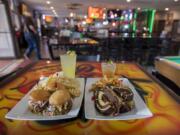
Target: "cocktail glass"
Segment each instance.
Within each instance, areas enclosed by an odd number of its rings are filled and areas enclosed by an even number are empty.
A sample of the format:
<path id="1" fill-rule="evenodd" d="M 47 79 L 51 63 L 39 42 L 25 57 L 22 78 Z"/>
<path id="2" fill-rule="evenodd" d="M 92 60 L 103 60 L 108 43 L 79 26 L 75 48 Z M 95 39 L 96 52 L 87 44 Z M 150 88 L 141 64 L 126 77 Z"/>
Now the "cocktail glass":
<path id="1" fill-rule="evenodd" d="M 76 54 L 63 54 L 65 55 L 60 55 L 61 64 L 63 72 L 63 75 L 66 77 L 71 78 L 75 78 L 76 64 Z"/>
<path id="2" fill-rule="evenodd" d="M 103 73 L 103 77 L 112 78 L 114 77 L 115 72 L 116 68 L 116 64 L 114 63 L 101 63 L 102 73 Z"/>

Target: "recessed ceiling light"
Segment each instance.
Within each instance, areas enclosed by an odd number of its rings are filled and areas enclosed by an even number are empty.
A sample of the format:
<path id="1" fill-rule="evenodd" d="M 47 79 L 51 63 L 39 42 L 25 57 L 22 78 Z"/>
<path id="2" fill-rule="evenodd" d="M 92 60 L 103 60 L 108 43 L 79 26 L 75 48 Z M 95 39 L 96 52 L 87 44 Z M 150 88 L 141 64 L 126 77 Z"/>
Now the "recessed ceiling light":
<path id="1" fill-rule="evenodd" d="M 169 8 L 165 8 L 165 11 L 169 11 Z"/>
<path id="2" fill-rule="evenodd" d="M 126 0 L 126 2 L 131 2 L 131 0 Z"/>
<path id="3" fill-rule="evenodd" d="M 139 7 L 136 9 L 141 10 L 141 8 Z"/>
<path id="4" fill-rule="evenodd" d="M 174 2 L 178 2 L 180 0 L 174 0 Z"/>
<path id="5" fill-rule="evenodd" d="M 48 4 L 52 3 L 50 1 L 46 1 L 47 5 Z"/>
<path id="6" fill-rule="evenodd" d="M 75 15 L 71 12 L 69 16 L 72 17 Z"/>
<path id="7" fill-rule="evenodd" d="M 115 21 L 114 23 L 113 21 L 112 26 L 114 26 L 115 28 L 116 24 Z"/>
<path id="8" fill-rule="evenodd" d="M 53 9 L 55 8 L 51 6 L 50 9 L 54 10 Z"/>

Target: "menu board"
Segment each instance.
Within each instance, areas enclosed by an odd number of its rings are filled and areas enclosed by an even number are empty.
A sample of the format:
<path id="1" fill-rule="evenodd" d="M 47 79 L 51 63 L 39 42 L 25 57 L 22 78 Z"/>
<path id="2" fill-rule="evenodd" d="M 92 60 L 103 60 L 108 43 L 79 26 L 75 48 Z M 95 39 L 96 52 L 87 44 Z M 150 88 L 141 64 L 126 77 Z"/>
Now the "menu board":
<path id="1" fill-rule="evenodd" d="M 95 7 L 88 7 L 88 16 L 89 18 L 98 19 L 102 19 L 103 17 L 103 12 L 104 14 L 103 8 Z"/>

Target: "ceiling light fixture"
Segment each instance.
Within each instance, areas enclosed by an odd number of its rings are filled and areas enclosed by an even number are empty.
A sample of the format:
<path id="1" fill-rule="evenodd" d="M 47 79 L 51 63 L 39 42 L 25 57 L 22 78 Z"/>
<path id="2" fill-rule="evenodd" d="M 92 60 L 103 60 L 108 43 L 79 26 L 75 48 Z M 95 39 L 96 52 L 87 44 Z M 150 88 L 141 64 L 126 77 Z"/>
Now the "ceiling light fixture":
<path id="1" fill-rule="evenodd" d="M 141 8 L 139 7 L 136 9 L 141 10 Z"/>
<path id="2" fill-rule="evenodd" d="M 169 8 L 165 8 L 165 11 L 169 11 Z"/>
<path id="3" fill-rule="evenodd" d="M 127 3 L 128 1 L 128 3 L 132 1 L 130 0 L 126 0 Z"/>
<path id="4" fill-rule="evenodd" d="M 71 12 L 69 16 L 72 17 L 75 15 Z"/>
<path id="5" fill-rule="evenodd" d="M 52 3 L 50 1 L 46 1 L 47 5 L 48 4 Z"/>
<path id="6" fill-rule="evenodd" d="M 108 25 L 109 22 L 107 21 L 103 21 L 103 25 Z"/>
<path id="7" fill-rule="evenodd" d="M 51 6 L 50 9 L 54 10 L 53 9 L 55 8 Z"/>
<path id="8" fill-rule="evenodd" d="M 86 21 L 82 21 L 82 24 L 85 25 L 86 25 Z"/>
<path id="9" fill-rule="evenodd" d="M 117 16 L 116 12 L 114 15 L 115 19 Z"/>
<path id="10" fill-rule="evenodd" d="M 114 23 L 113 21 L 112 26 L 115 27 L 116 25 L 115 21 Z"/>
<path id="11" fill-rule="evenodd" d="M 178 2 L 180 0 L 174 0 L 174 2 Z"/>

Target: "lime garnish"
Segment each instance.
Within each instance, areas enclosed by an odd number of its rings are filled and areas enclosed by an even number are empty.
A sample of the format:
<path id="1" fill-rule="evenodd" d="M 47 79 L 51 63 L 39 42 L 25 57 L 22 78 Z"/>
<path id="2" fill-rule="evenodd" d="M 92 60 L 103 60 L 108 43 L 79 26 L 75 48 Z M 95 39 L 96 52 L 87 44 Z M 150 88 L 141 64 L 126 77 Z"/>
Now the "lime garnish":
<path id="1" fill-rule="evenodd" d="M 67 55 L 71 55 L 72 57 L 72 55 L 76 55 L 75 51 L 67 51 Z"/>
<path id="2" fill-rule="evenodd" d="M 113 64 L 113 62 L 114 61 L 110 60 L 106 62 L 109 64 Z"/>

